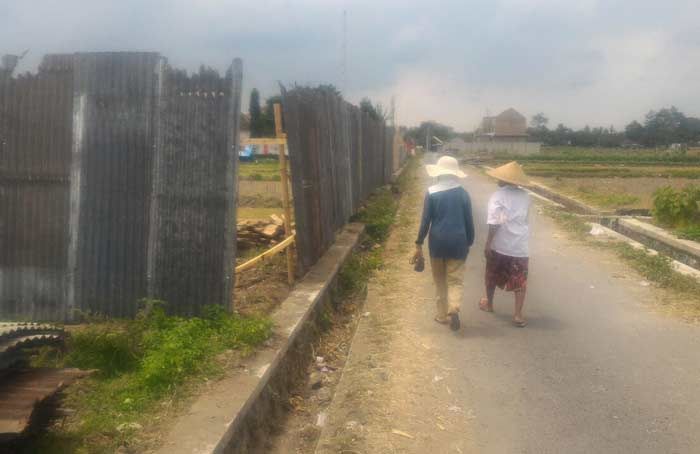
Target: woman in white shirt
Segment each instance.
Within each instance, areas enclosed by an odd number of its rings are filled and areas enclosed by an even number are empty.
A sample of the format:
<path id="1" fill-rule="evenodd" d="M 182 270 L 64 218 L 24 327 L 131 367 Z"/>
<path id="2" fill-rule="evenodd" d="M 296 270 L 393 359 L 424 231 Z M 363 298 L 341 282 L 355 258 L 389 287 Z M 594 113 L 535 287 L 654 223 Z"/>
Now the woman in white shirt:
<path id="1" fill-rule="evenodd" d="M 520 165 L 516 162 L 512 162 L 487 172 L 491 176 L 498 180 L 499 188 L 490 198 L 488 206 L 488 218 L 489 232 L 485 247 L 486 265 L 485 279 L 486 297 L 482 298 L 479 304 L 480 309 L 489 312 L 493 312 L 493 299 L 496 287 L 514 292 L 515 298 L 515 306 L 513 322 L 517 327 L 525 327 L 527 323 L 522 315 L 527 285 L 529 254 L 528 246 L 529 232 L 528 219 L 530 203 L 529 194 L 520 186 L 527 186 L 529 182 Z"/>

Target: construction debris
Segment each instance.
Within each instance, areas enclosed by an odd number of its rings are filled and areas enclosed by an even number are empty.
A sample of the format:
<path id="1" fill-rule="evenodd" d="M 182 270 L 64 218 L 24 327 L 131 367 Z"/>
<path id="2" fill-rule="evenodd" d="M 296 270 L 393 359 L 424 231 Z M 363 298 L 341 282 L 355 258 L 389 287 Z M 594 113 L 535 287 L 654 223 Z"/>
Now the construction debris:
<path id="1" fill-rule="evenodd" d="M 0 372 L 18 364 L 26 360 L 25 349 L 38 346 L 51 345 L 62 342 L 63 338 L 63 330 L 55 326 L 51 325 L 35 323 L 26 323 L 0 322 Z"/>
<path id="2" fill-rule="evenodd" d="M 0 322 L 0 444 L 8 442 L 36 429 L 49 418 L 57 414 L 55 398 L 59 391 L 77 379 L 90 373 L 76 369 L 33 369 L 27 367 L 30 348 L 63 343 L 64 333 L 62 328 L 52 325 L 36 323 Z M 3 452 L 4 447 L 0 445 L 0 451 Z"/>
<path id="3" fill-rule="evenodd" d="M 284 239 L 284 215 L 280 216 L 272 214 L 268 219 L 254 220 L 246 220 L 237 224 L 237 242 L 238 248 L 243 249 L 274 246 Z"/>
<path id="4" fill-rule="evenodd" d="M 8 371 L 4 377 L 0 386 L 0 444 L 9 441 L 35 429 L 49 415 L 56 413 L 51 407 L 56 406 L 53 398 L 62 389 L 77 379 L 89 374 L 90 372 L 74 369 L 21 369 Z"/>

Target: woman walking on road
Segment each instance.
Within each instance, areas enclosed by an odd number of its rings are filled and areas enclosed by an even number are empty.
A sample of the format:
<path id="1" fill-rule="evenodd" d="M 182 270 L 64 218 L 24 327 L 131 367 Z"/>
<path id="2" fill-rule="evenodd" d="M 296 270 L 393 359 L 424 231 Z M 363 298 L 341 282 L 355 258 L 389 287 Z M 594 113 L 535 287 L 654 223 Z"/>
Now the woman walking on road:
<path id="1" fill-rule="evenodd" d="M 499 188 L 489 199 L 487 221 L 489 230 L 485 248 L 486 264 L 485 281 L 486 297 L 482 298 L 479 304 L 480 309 L 489 312 L 493 312 L 493 299 L 496 287 L 514 292 L 515 298 L 515 306 L 513 322 L 517 327 L 525 327 L 527 323 L 522 314 L 526 293 L 528 273 L 529 252 L 528 248 L 529 230 L 528 220 L 530 203 L 529 195 L 522 187 L 530 183 L 518 162 L 512 162 L 487 172 L 488 175 L 498 180 Z"/>
<path id="2" fill-rule="evenodd" d="M 422 246 L 425 238 L 429 233 L 429 251 L 433 278 L 436 288 L 437 322 L 444 324 L 450 323 L 451 330 L 458 330 L 460 326 L 459 312 L 462 295 L 464 264 L 474 240 L 474 230 L 470 197 L 459 181 L 467 175 L 460 170 L 456 159 L 448 156 L 442 156 L 435 165 L 426 165 L 426 171 L 432 177 L 437 177 L 437 183 L 429 188 L 425 196 L 421 223 L 416 244 L 416 250 L 411 263 L 423 262 Z M 448 298 L 448 287 L 452 287 L 452 299 Z"/>

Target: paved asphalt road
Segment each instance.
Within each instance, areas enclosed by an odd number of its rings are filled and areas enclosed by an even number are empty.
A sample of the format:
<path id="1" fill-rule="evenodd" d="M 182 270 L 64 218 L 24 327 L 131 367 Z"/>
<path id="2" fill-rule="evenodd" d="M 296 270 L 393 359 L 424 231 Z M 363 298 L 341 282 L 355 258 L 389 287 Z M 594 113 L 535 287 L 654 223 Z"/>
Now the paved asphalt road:
<path id="1" fill-rule="evenodd" d="M 700 453 L 700 329 L 653 312 L 650 307 L 661 294 L 641 285 L 639 277 L 628 271 L 613 257 L 600 251 L 574 244 L 547 219 L 533 211 L 532 224 L 531 276 L 526 313 L 531 325 L 524 329 L 512 329 L 507 325 L 512 306 L 511 295 L 499 292 L 495 304 L 497 313 L 493 316 L 477 310 L 475 304 L 465 304 L 462 315 L 467 321 L 465 335 L 474 342 L 448 346 L 452 359 L 458 364 L 471 406 L 480 417 L 474 422 L 480 453 Z M 485 206 L 494 185 L 476 174 L 466 185 L 473 197 L 477 219 L 485 219 Z M 480 224 L 479 242 L 469 263 L 466 280 L 467 294 L 476 294 L 481 285 L 482 260 L 474 260 L 483 248 L 485 228 Z"/>
<path id="2" fill-rule="evenodd" d="M 512 295 L 497 291 L 494 315 L 479 311 L 476 306 L 482 290 L 485 207 L 489 196 L 497 186 L 472 168 L 465 186 L 471 194 L 477 223 L 477 241 L 468 260 L 465 281 L 465 300 L 462 306 L 463 330 L 457 335 L 431 321 L 434 304 L 407 302 L 393 316 L 405 332 L 393 337 L 382 357 L 375 342 L 361 342 L 354 349 L 331 411 L 331 426 L 323 433 L 341 436 L 343 422 L 355 414 L 364 422 L 363 434 L 388 433 L 382 441 L 346 452 L 375 452 L 378 446 L 386 446 L 387 452 L 552 453 L 700 453 L 700 329 L 654 311 L 654 300 L 664 294 L 640 283 L 641 278 L 608 253 L 573 242 L 534 206 L 532 211 L 531 270 L 525 314 L 531 324 L 522 330 L 511 326 Z M 362 413 L 362 402 L 343 401 L 344 397 L 363 392 L 378 396 L 383 386 L 389 394 L 398 388 L 405 398 L 387 398 L 406 402 L 372 403 L 373 407 L 387 405 L 383 424 Z M 353 371 L 363 371 L 378 358 L 386 358 L 397 380 L 384 378 L 371 387 L 362 381 L 369 375 L 353 377 Z M 464 414 L 448 426 L 452 413 L 444 411 L 436 423 L 444 432 L 439 431 L 425 414 L 449 408 Z M 414 338 L 435 351 L 433 362 L 417 357 L 421 348 L 406 347 Z M 421 276 L 422 293 L 428 301 L 431 291 L 429 276 Z M 367 302 L 371 311 L 393 310 L 394 305 Z M 415 437 L 392 436 L 390 428 L 398 426 Z M 370 336 L 374 327 L 361 325 L 357 335 Z M 437 380 L 450 393 L 434 392 Z M 352 414 L 342 408 L 354 406 Z M 387 284 L 402 287 L 401 281 Z"/>

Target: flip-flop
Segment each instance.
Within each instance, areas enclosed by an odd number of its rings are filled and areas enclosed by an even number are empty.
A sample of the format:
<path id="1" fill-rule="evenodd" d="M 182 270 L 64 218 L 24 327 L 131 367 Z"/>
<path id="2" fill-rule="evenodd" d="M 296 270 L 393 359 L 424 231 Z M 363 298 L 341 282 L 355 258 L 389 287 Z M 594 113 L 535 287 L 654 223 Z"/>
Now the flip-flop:
<path id="1" fill-rule="evenodd" d="M 444 325 L 449 323 L 449 320 L 447 318 L 441 319 L 436 316 L 434 319 L 435 321 L 436 322 Z"/>
<path id="2" fill-rule="evenodd" d="M 490 309 L 488 306 L 488 299 L 486 298 L 481 298 L 478 305 L 480 310 L 487 312 L 493 312 L 493 308 L 491 307 Z"/>
<path id="3" fill-rule="evenodd" d="M 518 321 L 513 320 L 514 327 L 515 326 L 519 328 L 523 328 L 527 326 L 527 321 L 524 320 Z"/>

